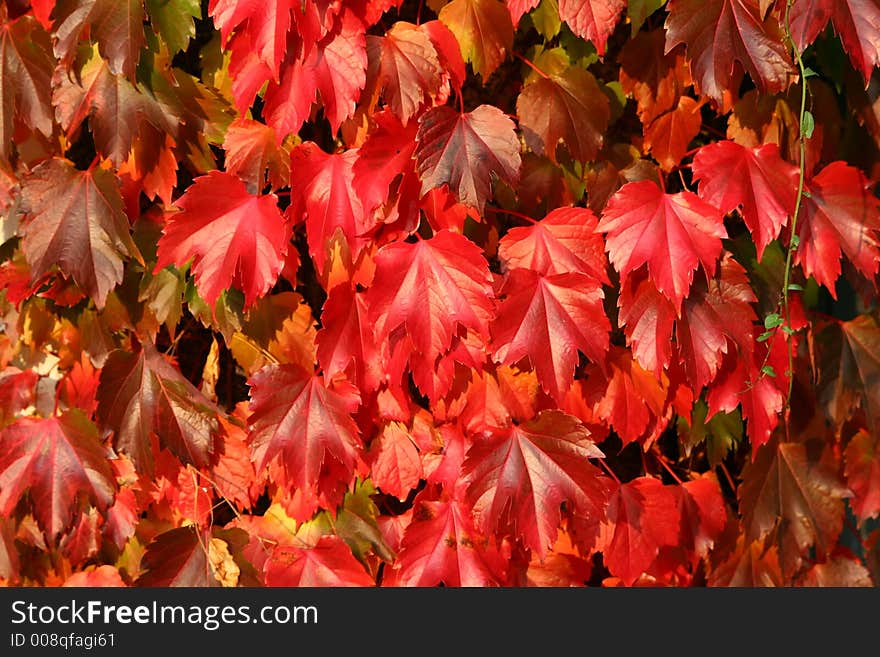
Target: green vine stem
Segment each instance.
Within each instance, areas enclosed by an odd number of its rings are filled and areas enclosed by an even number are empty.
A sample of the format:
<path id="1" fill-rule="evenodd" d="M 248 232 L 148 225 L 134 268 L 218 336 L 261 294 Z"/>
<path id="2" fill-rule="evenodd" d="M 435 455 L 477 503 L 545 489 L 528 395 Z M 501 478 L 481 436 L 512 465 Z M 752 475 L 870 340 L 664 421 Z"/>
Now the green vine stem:
<path id="1" fill-rule="evenodd" d="M 790 227 L 790 237 L 787 249 L 783 280 L 783 298 L 784 320 L 783 329 L 787 336 L 788 380 L 788 390 L 785 397 L 784 416 L 786 439 L 790 441 L 790 415 L 794 376 L 794 349 L 793 336 L 795 332 L 791 325 L 790 299 L 789 294 L 790 290 L 793 256 L 799 245 L 799 239 L 797 235 L 797 224 L 804 192 L 806 168 L 806 141 L 809 137 L 804 128 L 807 111 L 807 76 L 801 53 L 791 33 L 790 24 L 790 11 L 794 0 L 787 0 L 784 18 L 784 26 L 785 35 L 791 45 L 792 50 L 798 69 L 801 82 L 801 93 L 799 113 L 799 171 L 797 197 Z"/>

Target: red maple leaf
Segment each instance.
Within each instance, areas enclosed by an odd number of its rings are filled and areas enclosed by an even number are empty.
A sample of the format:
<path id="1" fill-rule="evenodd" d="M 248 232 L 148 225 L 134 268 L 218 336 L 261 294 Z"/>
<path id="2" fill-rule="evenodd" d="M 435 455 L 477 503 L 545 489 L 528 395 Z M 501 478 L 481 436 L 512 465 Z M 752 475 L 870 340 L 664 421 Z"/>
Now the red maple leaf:
<path id="1" fill-rule="evenodd" d="M 440 64 L 435 47 L 428 35 L 417 26 L 404 22 L 397 22 L 382 36 L 367 36 L 367 52 L 369 63 L 369 73 L 378 94 L 382 96 L 391 111 L 405 124 L 439 93 L 442 81 Z"/>
<path id="2" fill-rule="evenodd" d="M 694 138 L 699 134 L 702 123 L 701 104 L 688 96 L 683 96 L 678 99 L 678 103 L 672 110 L 662 113 L 647 126 L 644 131 L 644 150 L 649 150 L 664 171 L 670 171 L 677 167 L 688 151 L 688 147 Z"/>
<path id="3" fill-rule="evenodd" d="M 767 443 L 780 420 L 779 416 L 784 404 L 784 396 L 780 386 L 785 384 L 765 374 L 760 370 L 764 366 L 763 355 L 757 352 L 751 356 L 733 353 L 727 355 L 708 395 L 709 412 L 712 416 L 719 411 L 729 412 L 741 405 L 743 418 L 748 422 L 747 430 L 753 457 L 757 454 L 758 448 Z M 778 375 L 780 380 L 788 362 L 783 362 Z M 782 354 L 786 353 L 783 348 L 777 353 Z"/>
<path id="4" fill-rule="evenodd" d="M 335 0 L 302 0 L 298 2 L 290 2 L 294 24 L 302 40 L 304 52 L 308 56 L 319 40 L 328 34 L 336 24 L 337 17 L 342 9 L 342 3 Z M 358 2 L 352 2 L 353 9 L 366 10 L 366 7 L 360 6 Z"/>
<path id="5" fill-rule="evenodd" d="M 603 292 L 598 281 L 578 272 L 544 276 L 530 270 L 518 269 L 511 272 L 501 291 L 502 296 L 506 295 L 491 326 L 494 359 L 499 363 L 513 364 L 527 356 L 544 390 L 560 403 L 572 382 L 578 349 L 594 362 L 602 362 L 608 347 L 609 322 L 603 311 Z"/>
<path id="6" fill-rule="evenodd" d="M 444 85 L 447 80 L 454 90 L 460 91 L 466 79 L 466 69 L 459 44 L 455 36 L 444 23 L 438 20 L 423 22 L 419 28 L 428 35 L 434 45 L 443 73 Z"/>
<path id="7" fill-rule="evenodd" d="M 658 117 L 676 108 L 686 88 L 693 84 L 681 47 L 665 52 L 665 30 L 661 29 L 640 32 L 624 45 L 619 56 L 620 66 L 620 81 L 622 89 L 636 100 L 636 111 L 645 129 Z"/>
<path id="8" fill-rule="evenodd" d="M 638 366 L 627 349 L 612 346 L 607 358 L 606 374 L 596 365 L 589 366 L 580 389 L 584 401 L 591 409 L 594 421 L 600 421 L 613 428 L 625 445 L 636 440 L 648 442 L 657 436 L 665 425 L 669 381 L 665 375 L 660 378 Z"/>
<path id="9" fill-rule="evenodd" d="M 292 150 L 292 162 L 291 197 L 293 202 L 304 208 L 306 213 L 306 227 L 309 249 L 318 271 L 323 271 L 329 255 L 330 242 L 338 231 L 350 250 L 350 260 L 354 261 L 367 243 L 364 235 L 374 226 L 370 216 L 365 210 L 357 194 L 351 194 L 354 176 L 353 168 L 358 156 L 358 150 L 350 150 L 340 153 L 328 154 L 312 142 L 305 142 Z"/>
<path id="10" fill-rule="evenodd" d="M 257 3 L 244 0 L 211 0 L 208 7 L 208 14 L 219 29 L 224 42 L 228 42 L 232 33 L 237 31 L 246 34 L 254 53 L 266 65 L 273 76 L 278 77 L 281 63 L 287 47 L 287 34 L 291 26 L 291 9 L 294 3 L 290 0 L 273 0 L 263 3 Z"/>
<path id="11" fill-rule="evenodd" d="M 360 19 L 351 11 L 343 9 L 337 22 L 338 27 L 325 38 L 312 53 L 312 58 L 306 65 L 313 68 L 317 87 L 326 118 L 330 123 L 332 131 L 336 132 L 343 121 L 352 115 L 366 81 L 367 58 L 364 26 Z"/>
<path id="12" fill-rule="evenodd" d="M 122 198 L 114 175 L 101 167 L 84 171 L 77 170 L 67 160 L 52 158 L 35 168 L 28 177 L 23 199 L 29 212 L 22 223 L 22 248 L 31 270 L 32 282 L 56 266 L 94 299 L 97 308 L 102 308 L 110 291 L 123 279 L 123 257 L 132 257 L 143 262 L 141 255 L 131 238 L 129 222 L 124 212 Z"/>
<path id="13" fill-rule="evenodd" d="M 860 71 L 866 83 L 870 81 L 873 68 L 880 64 L 880 5 L 874 0 L 799 0 L 791 6 L 791 31 L 798 48 L 802 51 L 814 41 L 830 20 L 843 45 L 855 69 Z"/>
<path id="14" fill-rule="evenodd" d="M 711 414 L 720 410 L 731 411 L 741 404 L 745 415 L 752 419 L 749 430 L 755 449 L 766 440 L 777 421 L 782 399 L 780 391 L 787 383 L 777 383 L 761 374 L 766 350 L 757 351 L 754 339 L 754 323 L 757 318 L 751 304 L 757 300 L 743 267 L 728 255 L 722 259 L 718 275 L 708 281 L 701 276 L 694 285 L 690 296 L 684 301 L 678 318 L 671 302 L 659 293 L 651 280 L 637 276 L 625 284 L 620 299 L 620 319 L 635 356 L 641 365 L 659 375 L 670 363 L 674 347 L 688 384 L 696 391 L 713 382 L 709 394 Z M 784 339 L 782 345 L 777 354 L 785 353 Z"/>
<path id="15" fill-rule="evenodd" d="M 410 222 L 417 225 L 418 213 L 419 182 L 415 172 L 413 155 L 416 145 L 417 122 L 412 121 L 404 125 L 387 110 L 374 115 L 375 126 L 359 150 L 357 159 L 353 166 L 353 176 L 352 185 L 361 201 L 364 209 L 369 212 L 385 204 L 396 190 L 398 208 L 404 210 Z"/>
<path id="16" fill-rule="evenodd" d="M 854 492 L 854 497 L 848 501 L 859 520 L 863 522 L 869 518 L 880 514 L 880 441 L 876 435 L 872 435 L 864 430 L 860 430 L 850 441 L 845 451 L 846 479 L 848 487 Z"/>
<path id="17" fill-rule="evenodd" d="M 369 319 L 369 312 L 364 293 L 354 291 L 348 284 L 341 284 L 331 289 L 322 311 L 322 327 L 316 337 L 318 360 L 327 379 L 331 380 L 340 375 L 345 375 L 365 394 L 376 390 L 383 375 L 375 334 Z"/>
<path id="18" fill-rule="evenodd" d="M 880 373 L 880 327 L 874 314 L 862 314 L 847 322 L 832 321 L 820 327 L 818 333 L 822 339 L 822 348 L 820 352 L 818 391 L 821 402 L 830 419 L 837 424 L 845 422 L 857 405 L 862 407 L 867 422 L 866 427 L 869 432 L 880 426 L 880 397 L 877 393 L 876 381 Z"/>
<path id="19" fill-rule="evenodd" d="M 84 411 L 91 418 L 97 407 L 97 392 L 99 384 L 99 371 L 95 369 L 84 351 L 80 360 L 76 362 L 59 384 L 59 399 L 66 403 L 68 407 L 77 407 Z M 7 407 L 4 403 L 3 384 L 4 379 L 0 377 L 0 407 Z M 26 373 L 33 374 L 32 370 Z"/>
<path id="20" fill-rule="evenodd" d="M 274 128 L 279 142 L 290 134 L 298 132 L 309 116 L 312 105 L 319 97 L 326 117 L 335 133 L 346 119 L 351 116 L 366 82 L 367 58 L 364 24 L 352 10 L 345 9 L 337 16 L 326 14 L 333 28 L 328 31 L 322 20 L 311 21 L 305 31 L 298 23 L 301 40 L 299 47 L 289 48 L 279 76 L 272 75 L 272 70 L 259 57 L 251 36 L 246 32 L 236 35 L 232 45 L 233 57 L 230 63 L 230 71 L 234 77 L 233 93 L 237 106 L 242 113 L 251 105 L 256 94 L 267 80 L 264 115 L 268 124 Z M 314 6 L 311 2 L 305 4 L 308 10 Z M 296 22 L 298 12 L 294 9 L 293 15 Z"/>
<path id="21" fill-rule="evenodd" d="M 837 299 L 836 282 L 841 272 L 841 255 L 845 255 L 856 268 L 871 280 L 880 268 L 880 219 L 877 200 L 871 192 L 869 182 L 861 171 L 842 162 L 833 162 L 808 181 L 806 188 L 809 194 L 802 202 L 802 214 L 799 218 L 798 233 L 800 243 L 794 261 L 801 265 L 807 275 L 812 275 Z"/>
<path id="22" fill-rule="evenodd" d="M 727 523 L 726 507 L 718 481 L 713 474 L 709 473 L 702 477 L 685 482 L 677 489 L 681 519 L 680 546 L 692 552 L 698 557 L 705 557 L 721 534 Z"/>
<path id="23" fill-rule="evenodd" d="M 61 61 L 68 61 L 76 55 L 76 46 L 83 33 L 89 34 L 89 39 L 96 41 L 101 54 L 107 61 L 114 74 L 123 74 L 130 78 L 134 77 L 141 51 L 145 44 L 144 23 L 145 14 L 143 3 L 139 0 L 75 0 L 58 4 L 52 12 L 53 30 L 59 37 L 54 51 Z"/>
<path id="24" fill-rule="evenodd" d="M 717 259 L 721 252 L 721 238 L 727 237 L 721 212 L 691 192 L 667 194 L 653 181 L 641 181 L 626 184 L 610 199 L 597 229 L 608 233 L 606 245 L 610 261 L 621 275 L 626 276 L 647 262 L 649 276 L 659 290 L 679 309 L 683 300 L 689 293 L 695 270 L 700 263 L 708 276 L 714 275 Z"/>
<path id="25" fill-rule="evenodd" d="M 446 185 L 429 190 L 420 200 L 420 207 L 433 231 L 449 230 L 454 232 L 463 233 L 465 222 L 468 216 L 476 217 L 477 213 L 471 210 L 465 205 L 458 202 L 454 195 L 450 193 L 449 189 Z"/>
<path id="26" fill-rule="evenodd" d="M 565 502 L 576 515 L 598 520 L 603 516 L 609 490 L 606 478 L 589 462 L 589 458 L 605 458 L 589 437 L 589 433 L 579 420 L 560 411 L 544 411 L 529 422 L 500 431 L 489 438 L 475 440 L 462 467 L 462 476 L 467 485 L 467 498 L 472 501 L 481 526 L 486 533 L 508 530 L 543 557 L 555 541 L 561 516 L 561 505 Z"/>
<path id="27" fill-rule="evenodd" d="M 651 566 L 661 547 L 676 545 L 680 531 L 680 515 L 674 487 L 664 485 L 657 479 L 644 475 L 621 485 L 612 493 L 607 512 L 609 526 L 606 538 L 600 548 L 603 553 L 605 565 L 613 575 L 620 578 L 625 585 L 630 585 Z"/>
<path id="28" fill-rule="evenodd" d="M 370 444 L 368 459 L 371 465 L 371 478 L 374 484 L 384 492 L 393 495 L 402 501 L 406 499 L 410 491 L 417 486 L 422 475 L 422 468 L 418 448 L 406 428 L 399 423 L 393 422 L 384 426 Z"/>
<path id="29" fill-rule="evenodd" d="M 604 252 L 604 240 L 597 230 L 598 220 L 590 210 L 583 208 L 562 208 L 553 209 L 544 219 L 529 226 L 512 228 L 499 242 L 499 257 L 508 269 L 527 268 L 540 274 L 549 275 L 578 272 L 610 285 L 607 273 L 607 262 Z"/>
<path id="30" fill-rule="evenodd" d="M 111 504 L 116 490 L 116 482 L 100 441 L 96 427 L 79 410 L 75 409 L 61 415 L 43 419 L 22 418 L 0 432 L 0 510 L 8 518 L 27 490 L 32 501 L 34 517 L 51 540 L 68 527 L 73 519 L 74 503 L 80 495 L 103 510 Z"/>
<path id="31" fill-rule="evenodd" d="M 571 66 L 558 72 L 534 77 L 526 83 L 517 101 L 519 124 L 528 145 L 535 152 L 546 156 L 553 161 L 557 162 L 557 147 L 562 146 L 576 159 L 586 163 L 595 159 L 603 143 L 610 118 L 610 105 L 592 74 L 579 67 Z"/>
<path id="32" fill-rule="evenodd" d="M 52 133 L 53 114 L 52 107 L 52 73 L 54 65 L 51 38 L 33 17 L 26 15 L 10 22 L 4 13 L 0 36 L 0 99 L 0 159 L 7 160 L 10 155 L 15 133 L 15 118 L 19 118 L 27 125 L 48 136 Z"/>
<path id="33" fill-rule="evenodd" d="M 19 413 L 35 402 L 35 390 L 40 377 L 34 370 L 20 370 L 14 367 L 5 368 L 0 375 L 0 425 L 4 426 L 19 417 Z"/>
<path id="34" fill-rule="evenodd" d="M 462 114 L 447 106 L 435 107 L 421 116 L 417 137 L 418 145 L 414 153 L 417 170 L 422 181 L 422 193 L 446 184 L 462 203 L 477 208 L 481 213 L 491 194 L 491 179 L 493 175 L 512 184 L 519 178 L 520 149 L 513 122 L 498 108 L 488 105 L 481 105 L 471 112 Z"/>
<path id="35" fill-rule="evenodd" d="M 170 264 L 181 268 L 192 259 L 192 271 L 201 296 L 212 307 L 224 289 L 235 287 L 244 293 L 246 307 L 251 305 L 268 291 L 275 282 L 283 266 L 290 236 L 290 227 L 279 212 L 275 195 L 257 196 L 250 194 L 242 181 L 232 174 L 213 171 L 205 176 L 199 177 L 175 203 L 182 211 L 168 214 L 162 236 L 158 243 L 158 258 L 154 274 Z"/>
<path id="36" fill-rule="evenodd" d="M 748 361 L 753 351 L 753 323 L 757 318 L 751 304 L 757 301 L 744 268 L 727 254 L 722 261 L 718 276 L 707 281 L 701 280 L 683 305 L 681 318 L 676 322 L 676 338 L 682 363 L 689 382 L 696 391 L 714 380 L 725 354 L 737 352 L 740 360 Z"/>
<path id="37" fill-rule="evenodd" d="M 242 531 L 238 529 L 224 530 L 199 530 L 190 525 L 166 531 L 155 537 L 149 544 L 143 556 L 142 563 L 143 572 L 135 582 L 135 586 L 152 587 L 216 587 L 221 585 L 222 572 L 218 567 L 218 546 L 222 546 L 222 550 L 227 558 L 235 559 L 235 555 L 229 554 L 229 547 L 235 543 L 247 543 Z"/>
<path id="38" fill-rule="evenodd" d="M 623 329 L 630 347 L 636 359 L 643 368 L 654 373 L 658 377 L 669 365 L 673 347 L 673 328 L 676 318 L 675 306 L 657 289 L 655 284 L 645 276 L 629 276 L 623 284 L 618 302 L 619 308 L 618 322 Z"/>
<path id="39" fill-rule="evenodd" d="M 495 367 L 487 366 L 484 371 L 475 371 L 469 384 L 460 400 L 463 405 L 460 409 L 454 404 L 451 409 L 452 413 L 458 413 L 459 420 L 465 430 L 471 434 L 488 433 L 508 427 L 512 420 L 523 421 L 535 415 L 535 401 L 538 391 L 537 379 L 533 373 L 506 367 Z"/>
<path id="40" fill-rule="evenodd" d="M 680 43 L 687 45 L 687 57 L 695 80 L 701 92 L 721 104 L 725 93 L 736 95 L 736 89 L 732 87 L 736 66 L 743 66 L 763 92 L 771 93 L 784 90 L 790 82 L 794 72 L 778 22 L 772 15 L 764 19 L 757 0 L 671 0 L 668 5 L 669 14 L 665 23 L 667 52 Z"/>
<path id="41" fill-rule="evenodd" d="M 239 508 L 247 509 L 254 503 L 262 492 L 262 480 L 256 476 L 246 440 L 246 433 L 243 428 L 226 420 L 221 415 L 219 419 L 222 429 L 222 439 L 218 440 L 212 464 L 209 469 L 210 482 L 220 496 L 238 505 Z"/>
<path id="42" fill-rule="evenodd" d="M 410 586 L 434 586 L 442 583 L 446 586 L 480 587 L 499 584 L 504 565 L 500 554 L 475 528 L 471 512 L 468 506 L 462 501 L 447 495 L 433 496 L 426 490 L 414 500 L 413 520 L 405 530 L 396 567 L 389 585 Z"/>
<path id="43" fill-rule="evenodd" d="M 784 572 L 792 572 L 812 545 L 820 555 L 827 555 L 835 544 L 843 526 L 845 511 L 843 500 L 851 494 L 843 484 L 827 451 L 821 445 L 779 441 L 775 437 L 760 449 L 756 457 L 743 471 L 743 482 L 737 490 L 746 537 L 750 540 L 761 539 L 775 529 L 781 533 L 779 541 Z"/>
<path id="44" fill-rule="evenodd" d="M 503 3 L 499 0 L 454 0 L 442 7 L 439 13 L 439 20 L 446 25 L 458 41 L 463 58 L 471 64 L 475 73 L 480 74 L 485 81 L 501 65 L 513 45 L 514 30 L 510 15 Z"/>
<path id="45" fill-rule="evenodd" d="M 510 12 L 512 21 L 515 27 L 518 25 L 521 18 L 535 8 L 540 4 L 540 0 L 507 0 L 506 4 Z"/>
<path id="46" fill-rule="evenodd" d="M 600 55 L 604 54 L 607 41 L 614 29 L 620 15 L 626 4 L 623 0 L 559 0 L 559 17 L 568 24 L 574 33 L 583 38 L 592 41 Z"/>
<path id="47" fill-rule="evenodd" d="M 229 126 L 223 145 L 225 152 L 225 163 L 226 171 L 236 175 L 252 187 L 254 193 L 261 191 L 267 182 L 275 189 L 288 186 L 290 181 L 290 159 L 289 148 L 279 144 L 275 132 L 271 127 L 250 119 L 239 118 Z"/>
<path id="48" fill-rule="evenodd" d="M 415 243 L 399 242 L 382 247 L 375 257 L 376 269 L 373 283 L 367 293 L 367 303 L 376 335 L 388 336 L 402 325 L 411 340 L 414 349 L 432 360 L 448 351 L 460 327 L 464 327 L 484 337 L 488 337 L 488 323 L 494 311 L 494 301 L 487 264 L 478 247 L 465 237 L 448 231 L 441 231 L 430 239 Z"/>
<path id="49" fill-rule="evenodd" d="M 142 472 L 152 473 L 154 460 L 150 436 L 154 434 L 181 460 L 206 467 L 214 450 L 214 440 L 219 428 L 217 422 L 217 409 L 148 341 L 133 351 L 116 350 L 111 352 L 102 370 L 97 395 L 98 402 L 97 415 L 102 425 L 113 430 L 116 448 L 127 454 Z"/>
<path id="50" fill-rule="evenodd" d="M 276 456 L 280 457 L 286 484 L 312 493 L 334 489 L 338 483 L 349 483 L 362 447 L 358 429 L 350 415 L 359 407 L 360 399 L 355 387 L 343 382 L 331 389 L 325 386 L 322 380 L 293 365 L 266 365 L 249 379 L 251 394 L 248 441 L 257 472 L 261 472 Z"/>
<path id="51" fill-rule="evenodd" d="M 120 486 L 118 490 L 113 503 L 106 511 L 103 532 L 104 539 L 112 542 L 117 548 L 122 549 L 125 544 L 135 531 L 143 510 L 143 506 L 137 494 L 141 493 L 142 489 L 133 465 L 129 460 L 123 457 L 109 461 L 116 474 L 116 479 Z"/>
<path id="52" fill-rule="evenodd" d="M 97 152 L 111 160 L 116 166 L 122 166 L 132 154 L 137 170 L 144 173 L 154 172 L 158 167 L 167 136 L 173 142 L 179 131 L 176 118 L 172 118 L 167 107 L 160 104 L 154 96 L 131 82 L 127 77 L 113 73 L 108 63 L 93 51 L 77 70 L 66 74 L 59 70 L 53 79 L 55 86 L 52 99 L 58 120 L 70 138 L 75 137 L 86 119 L 94 139 Z"/>
<path id="53" fill-rule="evenodd" d="M 263 113 L 266 123 L 273 129 L 277 140 L 281 141 L 289 135 L 297 133 L 308 118 L 317 95 L 317 82 L 315 70 L 308 61 L 304 62 L 298 58 L 294 58 L 283 67 L 280 80 L 269 80 L 265 92 Z M 249 59 L 243 63 L 240 70 L 235 67 L 235 58 L 230 64 L 230 71 L 235 76 L 232 88 L 235 101 L 240 112 L 244 112 L 252 103 L 258 91 L 269 75 L 269 70 L 251 54 Z M 249 45 L 240 47 L 247 52 L 251 52 Z"/>
<path id="54" fill-rule="evenodd" d="M 354 557 L 351 550 L 341 538 L 331 535 L 324 535 L 311 547 L 299 547 L 291 545 L 283 545 L 275 548 L 263 567 L 266 586 L 301 587 L 364 587 L 375 586 L 375 582 Z"/>
<path id="55" fill-rule="evenodd" d="M 738 208 L 746 224 L 752 234 L 760 260 L 767 245 L 778 236 L 780 231 L 794 211 L 799 168 L 781 159 L 777 145 L 772 143 L 754 148 L 747 148 L 730 141 L 721 141 L 701 148 L 694 157 L 692 168 L 695 181 L 699 181 L 699 196 L 726 213 Z"/>

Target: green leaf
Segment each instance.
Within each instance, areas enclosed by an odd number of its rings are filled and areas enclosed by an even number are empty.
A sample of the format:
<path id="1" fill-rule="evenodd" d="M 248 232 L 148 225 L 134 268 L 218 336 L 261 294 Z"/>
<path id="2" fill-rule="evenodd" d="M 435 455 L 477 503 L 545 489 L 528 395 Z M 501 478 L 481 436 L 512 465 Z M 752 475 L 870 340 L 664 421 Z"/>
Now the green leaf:
<path id="1" fill-rule="evenodd" d="M 705 441 L 706 454 L 711 467 L 715 467 L 722 462 L 730 450 L 735 448 L 743 439 L 743 426 L 739 408 L 730 413 L 719 412 L 707 420 L 708 407 L 705 401 L 698 399 L 694 404 L 691 416 L 692 424 L 688 425 L 686 417 L 678 417 L 678 430 L 681 442 L 685 455 L 689 455 L 694 448 Z"/>
<path id="2" fill-rule="evenodd" d="M 788 290 L 791 291 L 803 291 L 804 287 L 798 284 L 792 283 L 788 285 Z"/>
<path id="3" fill-rule="evenodd" d="M 810 111 L 805 111 L 803 116 L 803 120 L 801 126 L 801 133 L 805 139 L 809 139 L 811 138 L 815 127 L 815 123 L 813 115 Z"/>
<path id="4" fill-rule="evenodd" d="M 764 320 L 764 327 L 769 330 L 778 327 L 784 323 L 784 319 L 777 313 L 771 313 L 766 316 Z"/>
<path id="5" fill-rule="evenodd" d="M 598 54 L 595 47 L 592 42 L 580 38 L 572 33 L 568 26 L 563 26 L 560 32 L 559 39 L 559 43 L 568 55 L 572 64 L 587 68 L 598 61 Z"/>
<path id="6" fill-rule="evenodd" d="M 146 7 L 153 29 L 164 41 L 167 45 L 171 55 L 187 49 L 190 39 L 195 38 L 195 28 L 194 19 L 202 18 L 199 0 L 146 0 Z"/>
<path id="7" fill-rule="evenodd" d="M 766 375 L 772 377 L 776 378 L 776 373 L 773 367 L 769 365 L 765 365 L 761 368 L 761 372 Z"/>
<path id="8" fill-rule="evenodd" d="M 223 336 L 227 344 L 231 343 L 233 335 L 241 329 L 243 318 L 244 295 L 238 290 L 231 288 L 221 293 L 212 309 L 198 293 L 193 281 L 189 278 L 186 282 L 184 298 L 191 313 L 197 319 L 207 328 L 220 332 Z"/>
<path id="9" fill-rule="evenodd" d="M 560 75 L 573 65 L 567 53 L 562 47 L 548 48 L 538 45 L 530 52 L 530 58 L 535 66 L 548 75 Z M 525 67 L 525 84 L 529 84 L 538 80 L 542 79 L 542 76 L 532 69 Z"/>
<path id="10" fill-rule="evenodd" d="M 141 280 L 139 288 L 138 301 L 143 303 L 145 310 L 149 309 L 158 324 L 166 323 L 172 336 L 182 313 L 182 303 L 183 295 L 186 285 L 179 271 L 171 267 L 167 267 L 152 275 L 147 271 Z"/>
<path id="11" fill-rule="evenodd" d="M 377 492 L 370 479 L 356 481 L 354 490 L 346 493 L 342 504 L 337 510 L 335 517 L 327 510 L 322 510 L 312 519 L 301 525 L 297 532 L 299 538 L 307 542 L 315 541 L 321 535 L 336 534 L 349 546 L 356 558 L 366 565 L 366 555 L 371 552 L 388 562 L 392 562 L 396 557 L 394 551 L 385 543 L 377 522 L 379 511 L 371 497 Z"/>
<path id="12" fill-rule="evenodd" d="M 359 560 L 365 561 L 366 553 L 371 550 L 375 554 L 387 562 L 392 562 L 396 556 L 391 548 L 385 543 L 377 523 L 379 512 L 371 497 L 377 492 L 371 481 L 367 480 L 356 483 L 353 492 L 346 493 L 342 508 L 338 510 L 337 516 L 334 524 L 336 532 L 349 546 Z"/>
<path id="13" fill-rule="evenodd" d="M 610 123 L 613 124 L 623 115 L 626 104 L 626 96 L 619 81 L 611 81 L 606 84 L 601 84 L 601 88 L 609 100 L 609 105 L 611 113 Z"/>
<path id="14" fill-rule="evenodd" d="M 635 36 L 649 16 L 666 4 L 666 0 L 629 0 L 627 8 L 627 15 L 631 23 L 631 36 Z"/>
<path id="15" fill-rule="evenodd" d="M 553 39 L 559 32 L 561 25 L 557 0 L 542 0 L 539 6 L 528 15 L 536 31 L 547 41 Z"/>
<path id="16" fill-rule="evenodd" d="M 798 248 L 800 241 L 798 236 L 794 234 L 791 238 L 790 244 L 791 248 L 796 249 Z"/>
<path id="17" fill-rule="evenodd" d="M 767 340 L 773 336 L 775 331 L 769 330 L 762 333 L 758 336 L 756 340 L 759 342 L 763 342 Z"/>
<path id="18" fill-rule="evenodd" d="M 709 435 L 707 439 L 707 454 L 710 464 L 713 468 L 718 466 L 732 449 L 736 449 L 743 439 L 744 434 L 742 417 L 739 408 L 730 413 L 717 413 L 708 422 Z"/>

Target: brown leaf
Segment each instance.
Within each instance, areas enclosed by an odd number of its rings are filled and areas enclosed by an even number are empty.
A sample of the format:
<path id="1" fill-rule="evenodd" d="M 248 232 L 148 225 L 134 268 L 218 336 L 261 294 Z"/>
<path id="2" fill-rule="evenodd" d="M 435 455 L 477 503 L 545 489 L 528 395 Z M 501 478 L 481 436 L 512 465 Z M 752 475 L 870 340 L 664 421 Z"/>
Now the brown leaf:
<path id="1" fill-rule="evenodd" d="M 123 278 L 123 258 L 132 257 L 143 263 L 143 259 L 131 238 L 128 219 L 125 215 L 116 176 L 101 167 L 79 172 L 66 160 L 53 158 L 37 167 L 26 179 L 22 194 L 27 211 L 22 228 L 22 247 L 30 267 L 33 281 L 49 271 L 55 265 L 93 298 L 98 308 L 103 308 L 108 294 Z"/>
<path id="2" fill-rule="evenodd" d="M 557 146 L 561 143 L 576 160 L 586 162 L 594 160 L 603 142 L 610 118 L 609 103 L 592 74 L 579 67 L 572 66 L 545 77 L 539 77 L 525 86 L 517 101 L 517 110 L 526 142 L 531 149 L 539 154 L 545 154 L 553 163 L 557 161 Z"/>
<path id="3" fill-rule="evenodd" d="M 15 131 L 15 118 L 20 119 L 28 126 L 48 136 L 52 134 L 51 83 L 53 64 L 49 34 L 30 16 L 23 16 L 9 23 L 4 10 L 1 19 L 5 24 L 0 29 L 0 159 L 8 161 Z"/>
<path id="4" fill-rule="evenodd" d="M 702 120 L 700 108 L 701 104 L 689 97 L 682 95 L 676 108 L 659 116 L 645 129 L 644 152 L 650 151 L 655 159 L 660 163 L 662 169 L 667 172 L 677 167 L 687 152 L 689 144 L 699 134 Z"/>
<path id="5" fill-rule="evenodd" d="M 170 449 L 183 461 L 206 467 L 214 450 L 214 436 L 218 431 L 217 410 L 190 382 L 148 342 L 133 352 L 118 350 L 111 353 L 102 371 L 98 391 L 98 417 L 103 424 L 114 431 L 116 448 L 127 454 L 141 471 L 152 472 L 154 458 L 149 436 L 154 434 L 159 437 L 160 443 Z"/>
<path id="6" fill-rule="evenodd" d="M 472 64 L 474 72 L 482 76 L 484 81 L 497 69 L 512 48 L 514 31 L 510 15 L 504 3 L 497 0 L 454 0 L 440 10 L 439 18 L 451 31 L 459 42 L 463 58 Z"/>
<path id="7" fill-rule="evenodd" d="M 781 555 L 786 572 L 791 572 L 810 547 L 815 546 L 818 555 L 827 555 L 833 548 L 841 531 L 845 512 L 843 499 L 851 495 L 838 476 L 829 453 L 814 441 L 803 443 L 783 443 L 774 438 L 758 451 L 756 459 L 745 468 L 738 493 L 747 537 L 752 541 L 764 538 L 776 528 L 780 532 L 778 542 L 782 551 Z"/>

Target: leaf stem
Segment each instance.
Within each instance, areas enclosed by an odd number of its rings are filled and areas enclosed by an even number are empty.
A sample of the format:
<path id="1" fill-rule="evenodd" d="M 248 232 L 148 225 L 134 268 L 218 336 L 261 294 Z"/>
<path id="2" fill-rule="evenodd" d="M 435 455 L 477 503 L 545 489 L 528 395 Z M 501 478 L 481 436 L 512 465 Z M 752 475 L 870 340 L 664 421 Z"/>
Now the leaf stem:
<path id="1" fill-rule="evenodd" d="M 513 53 L 515 57 L 525 64 L 530 68 L 537 73 L 542 77 L 546 79 L 550 79 L 550 75 L 545 72 L 538 67 L 532 62 L 518 53 Z"/>
<path id="2" fill-rule="evenodd" d="M 737 489 L 737 487 L 727 467 L 723 462 L 719 462 L 717 467 L 720 467 L 731 489 L 735 496 Z"/>
<path id="3" fill-rule="evenodd" d="M 664 468 L 668 473 L 679 485 L 683 485 L 682 479 L 678 476 L 667 462 L 666 457 L 661 453 L 660 453 L 659 449 L 654 449 L 653 452 L 657 460 Z"/>
<path id="4" fill-rule="evenodd" d="M 596 459 L 607 474 L 619 485 L 621 484 L 619 479 L 610 467 L 605 461 L 604 459 Z"/>
<path id="5" fill-rule="evenodd" d="M 794 0 L 787 0 L 784 18 L 784 30 L 791 47 L 797 64 L 801 82 L 801 93 L 799 113 L 799 163 L 798 189 L 790 229 L 790 236 L 786 256 L 783 280 L 783 301 L 788 363 L 788 389 L 785 399 L 784 416 L 786 439 L 790 441 L 790 416 L 794 377 L 794 346 L 789 293 L 794 253 L 798 246 L 797 223 L 804 192 L 806 169 L 806 136 L 803 129 L 807 102 L 807 76 L 801 53 L 792 36 L 790 22 L 790 11 Z"/>
<path id="6" fill-rule="evenodd" d="M 678 166 L 677 172 L 679 176 L 679 178 L 682 184 L 683 189 L 687 191 L 690 191 L 686 182 L 683 175 L 682 168 Z"/>
<path id="7" fill-rule="evenodd" d="M 495 208 L 490 206 L 486 206 L 485 211 L 495 214 L 506 214 L 523 220 L 533 224 L 538 224 L 539 222 L 533 218 L 517 211 L 500 208 Z"/>

